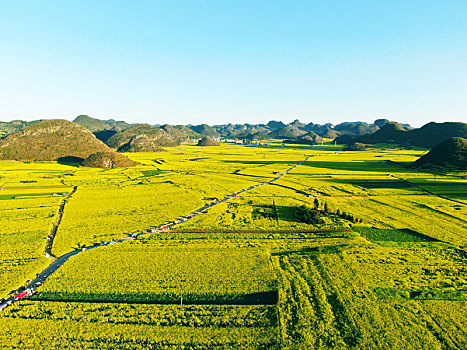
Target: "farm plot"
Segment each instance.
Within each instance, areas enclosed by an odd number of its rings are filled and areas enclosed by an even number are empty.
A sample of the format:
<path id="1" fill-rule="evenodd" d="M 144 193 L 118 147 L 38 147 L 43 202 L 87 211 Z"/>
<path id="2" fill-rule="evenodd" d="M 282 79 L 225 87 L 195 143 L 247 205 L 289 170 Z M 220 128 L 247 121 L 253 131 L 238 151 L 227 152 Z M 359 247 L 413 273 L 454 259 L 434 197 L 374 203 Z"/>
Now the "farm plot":
<path id="1" fill-rule="evenodd" d="M 387 246 L 383 248 L 376 246 L 355 247 L 345 251 L 344 259 L 361 275 L 365 274 L 366 282 L 379 299 L 392 299 L 396 298 L 413 299 L 467 300 L 467 256 L 464 251 L 443 245 L 433 244 L 421 248 L 413 244 L 409 247 L 393 247 Z"/>
<path id="2" fill-rule="evenodd" d="M 294 208 L 300 205 L 311 203 L 311 199 L 306 200 L 299 198 L 295 198 L 294 192 L 286 189 L 276 188 L 272 186 L 265 185 L 242 194 L 235 198 L 230 199 L 228 202 L 221 203 L 211 208 L 205 213 L 179 226 L 181 230 L 186 230 L 198 228 L 208 229 L 241 230 L 245 230 L 253 228 L 271 230 L 283 228 L 296 229 L 310 229 L 307 224 L 302 223 L 294 217 Z"/>
<path id="3" fill-rule="evenodd" d="M 278 173 L 310 155 L 309 160 L 272 185 L 261 186 L 217 205 L 170 231 L 149 234 L 132 241 L 80 252 L 65 263 L 39 288 L 33 299 L 18 302 L 0 314 L 0 348 L 42 348 L 45 344 L 52 348 L 144 349 L 148 348 L 191 349 L 397 349 L 402 348 L 457 349 L 466 348 L 466 258 L 461 248 L 467 238 L 465 206 L 428 195 L 389 174 L 431 187 L 433 175 L 407 169 L 389 160 L 407 164 L 423 152 L 396 150 L 340 153 L 336 147 L 323 146 L 312 149 L 247 147 L 228 145 L 210 148 L 183 145 L 158 153 L 129 154 L 142 165 L 133 168 L 108 170 L 68 167 L 50 162 L 46 164 L 7 164 L 1 173 L 0 185 L 15 186 L 15 192 L 34 196 L 0 200 L 0 208 L 7 214 L 1 237 L 8 256 L 22 257 L 20 250 L 28 248 L 24 259 L 39 256 L 62 196 L 35 196 L 65 189 L 61 181 L 79 188 L 68 203 L 54 244 L 54 253 L 59 255 L 80 247 L 160 226 L 178 219 L 214 200 L 276 177 Z M 9 270 L 7 277 L 17 282 L 5 286 L 5 291 L 15 289 L 41 269 L 37 259 L 25 262 L 25 269 Z M 323 223 L 309 224 L 297 217 L 296 209 L 303 205 L 313 209 L 316 199 L 301 192 L 317 196 L 320 212 L 331 212 Z M 267 231 L 354 227 L 356 232 L 271 234 Z M 446 176 L 435 180 L 443 192 L 454 195 L 463 190 L 463 182 Z M 347 219 L 343 212 L 364 221 Z M 32 190 L 31 186 L 57 188 Z M 14 202 L 26 209 L 17 211 Z"/>
<path id="4" fill-rule="evenodd" d="M 88 251 L 72 258 L 41 287 L 35 297 L 44 300 L 114 301 L 129 302 L 211 304 L 269 304 L 275 302 L 276 288 L 274 274 L 266 251 L 253 248 L 213 248 L 167 247 L 127 244 Z"/>
<path id="5" fill-rule="evenodd" d="M 230 328 L 239 327 L 274 327 L 276 323 L 276 311 L 274 306 L 266 305 L 172 305 L 109 303 L 89 303 L 34 301 L 23 301 L 8 309 L 3 315 L 9 319 L 64 320 L 96 323 L 97 322 L 111 324 L 132 325 L 173 326 L 208 327 Z"/>
<path id="6" fill-rule="evenodd" d="M 13 348 L 19 346 L 23 348 L 41 348 L 45 342 L 51 348 L 128 349 L 140 349 L 155 348 L 178 349 L 184 346 L 191 349 L 209 349 L 213 348 L 236 349 L 272 349 L 277 345 L 276 314 L 274 307 L 265 305 L 153 305 L 114 303 L 79 303 L 28 301 L 22 301 L 0 314 L 0 348 Z"/>
<path id="7" fill-rule="evenodd" d="M 208 327 L 159 326 L 134 324 L 90 323 L 79 321 L 18 318 L 11 319 L 0 315 L 0 324 L 2 328 L 0 335 L 0 348 L 5 349 L 39 349 L 43 348 L 60 349 L 84 349 L 109 350 L 132 349 L 136 350 L 155 349 L 180 349 L 185 348 L 197 350 L 210 349 L 272 349 L 277 348 L 276 334 L 273 327 L 234 327 L 230 328 Z"/>
<path id="8" fill-rule="evenodd" d="M 169 183 L 146 185 L 130 185 L 123 187 L 110 184 L 97 186 L 81 186 L 67 205 L 53 248 L 52 252 L 58 256 L 84 245 L 90 245 L 126 235 L 147 230 L 153 227 L 160 226 L 203 205 L 203 201 L 194 193 L 188 190 Z"/>
<path id="9" fill-rule="evenodd" d="M 46 239 L 58 210 L 58 202 L 56 207 L 40 208 L 33 208 L 18 210 L 6 210 L 1 212 L 0 221 L 0 296 L 5 296 L 9 293 L 25 283 L 34 277 L 36 273 L 40 271 L 48 265 L 48 260 L 44 257 L 43 253 L 46 243 Z"/>
<path id="10" fill-rule="evenodd" d="M 465 213 L 465 207 L 461 207 L 457 210 L 453 207 L 457 207 L 455 203 L 451 203 L 439 198 L 430 196 L 396 196 L 392 197 L 360 198 L 343 198 L 329 197 L 323 198 L 332 208 L 340 208 L 359 217 L 365 222 L 381 228 L 410 229 L 414 231 L 431 237 L 435 239 L 459 245 L 463 245 L 467 244 L 467 235 Z"/>
<path id="11" fill-rule="evenodd" d="M 453 288 L 465 289 L 465 282 L 460 281 L 466 261 L 458 262 L 459 257 L 449 249 L 445 252 L 441 249 L 422 248 L 416 249 L 384 248 L 372 246 L 330 249 L 319 253 L 297 252 L 277 254 L 273 259 L 279 274 L 279 318 L 280 338 L 287 349 L 377 349 L 464 348 L 467 343 L 467 334 L 462 325 L 467 321 L 465 312 L 467 305 L 461 298 L 453 298 L 456 294 L 449 294 L 449 300 L 443 300 L 439 293 L 407 293 L 408 289 L 419 290 L 432 290 L 442 286 L 446 292 Z M 447 280 L 456 276 L 458 285 L 440 285 L 446 268 L 450 270 Z M 396 289 L 382 296 L 381 291 L 390 281 Z M 425 265 L 433 269 L 434 275 L 426 274 L 423 270 Z"/>

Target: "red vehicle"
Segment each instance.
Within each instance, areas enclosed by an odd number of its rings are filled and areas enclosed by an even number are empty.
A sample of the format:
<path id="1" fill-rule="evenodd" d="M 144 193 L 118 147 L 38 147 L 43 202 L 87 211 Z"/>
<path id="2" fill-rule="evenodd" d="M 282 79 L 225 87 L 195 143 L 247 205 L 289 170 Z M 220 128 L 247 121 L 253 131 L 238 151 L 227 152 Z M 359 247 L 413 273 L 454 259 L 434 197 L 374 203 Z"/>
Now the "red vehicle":
<path id="1" fill-rule="evenodd" d="M 29 292 L 28 291 L 24 291 L 24 292 L 17 294 L 14 298 L 16 299 L 14 300 L 19 300 L 28 295 L 29 295 Z"/>
<path id="2" fill-rule="evenodd" d="M 237 197 L 237 194 L 236 193 L 231 196 L 236 197 Z"/>
<path id="3" fill-rule="evenodd" d="M 168 226 L 163 226 L 162 229 L 164 230 L 168 229 Z"/>

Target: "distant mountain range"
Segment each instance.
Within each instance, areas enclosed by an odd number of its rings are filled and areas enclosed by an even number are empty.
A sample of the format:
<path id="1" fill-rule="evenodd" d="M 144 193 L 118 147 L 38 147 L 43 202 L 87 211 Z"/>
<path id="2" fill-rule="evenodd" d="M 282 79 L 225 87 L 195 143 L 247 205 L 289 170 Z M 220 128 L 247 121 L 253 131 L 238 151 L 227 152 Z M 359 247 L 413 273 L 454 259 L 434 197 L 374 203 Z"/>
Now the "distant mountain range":
<path id="1" fill-rule="evenodd" d="M 266 124 L 237 124 L 215 125 L 211 127 L 205 124 L 197 126 L 189 126 L 194 130 L 204 136 L 244 139 L 249 140 L 258 140 L 275 138 L 276 139 L 300 139 L 307 135 L 312 137 L 317 134 L 320 138 L 334 139 L 340 135 L 363 136 L 361 135 L 370 134 L 378 130 L 390 120 L 378 119 L 372 125 L 364 122 L 347 122 L 341 123 L 335 126 L 329 123 L 325 124 L 303 123 L 298 120 L 295 120 L 289 124 L 285 124 L 280 121 L 271 121 Z M 410 125 L 406 124 L 401 125 L 407 130 L 411 129 Z M 313 134 L 308 134 L 313 131 Z"/>
<path id="2" fill-rule="evenodd" d="M 328 124 L 323 125 L 310 123 L 306 124 L 296 120 L 288 124 L 278 121 L 271 121 L 266 124 L 239 124 L 207 125 L 207 124 L 179 126 L 162 125 L 130 124 L 122 121 L 108 120 L 101 120 L 82 115 L 77 117 L 74 121 L 90 130 L 101 140 L 107 143 L 111 147 L 128 151 L 139 151 L 143 149 L 149 150 L 158 146 L 173 146 L 185 142 L 194 141 L 205 136 L 216 138 L 252 140 L 276 139 L 293 140 L 297 143 L 306 143 L 313 144 L 321 142 L 323 138 L 334 139 L 340 135 L 349 135 L 356 137 L 373 133 L 390 121 L 383 119 L 378 119 L 372 125 L 364 122 L 347 122 L 336 125 Z M 407 124 L 401 124 L 406 131 L 412 128 Z"/>
<path id="3" fill-rule="evenodd" d="M 203 138 L 246 140 L 282 139 L 284 143 L 307 144 L 313 145 L 321 142 L 325 139 L 330 139 L 339 144 L 396 144 L 404 146 L 416 146 L 430 148 L 452 137 L 467 138 L 467 124 L 459 122 L 455 123 L 429 123 L 418 129 L 413 129 L 407 124 L 402 124 L 383 119 L 376 120 L 371 124 L 363 122 L 345 122 L 337 125 L 327 124 L 302 123 L 298 119 L 288 124 L 278 121 L 271 121 L 266 124 L 258 124 L 190 125 L 163 125 L 131 124 L 123 121 L 101 120 L 84 115 L 80 115 L 72 122 L 61 120 L 22 121 L 0 122 L 0 159 L 33 160 L 55 160 L 65 157 L 73 157 L 83 160 L 95 152 L 100 154 L 92 158 L 94 162 L 115 166 L 125 163 L 121 157 L 117 157 L 115 152 L 153 152 L 162 151 L 164 147 L 176 146 L 182 143 L 195 142 Z"/>
<path id="4" fill-rule="evenodd" d="M 134 134 L 144 125 L 145 130 L 151 134 L 159 133 L 156 139 L 166 140 L 160 142 L 168 144 L 177 144 L 181 142 L 193 141 L 205 136 L 217 138 L 223 138 L 253 140 L 272 139 L 298 139 L 308 136 L 315 139 L 317 134 L 320 138 L 333 139 L 341 135 L 349 135 L 356 137 L 373 133 L 390 121 L 383 119 L 378 119 L 372 124 L 361 122 L 344 122 L 335 126 L 328 124 L 301 123 L 298 119 L 288 124 L 278 121 L 271 121 L 266 124 L 239 124 L 207 125 L 207 124 L 179 126 L 162 125 L 133 124 L 122 121 L 110 120 L 101 120 L 84 115 L 80 115 L 73 121 L 91 131 L 97 138 L 106 143 L 116 134 L 131 129 L 126 135 L 138 136 Z M 0 122 L 0 139 L 38 121 L 29 122 L 17 120 L 10 122 Z M 412 128 L 407 124 L 400 124 L 406 131 Z M 169 136 L 154 130 L 160 129 L 169 134 Z M 115 138 L 111 142 L 115 148 Z M 126 142 L 130 140 L 125 136 Z M 174 142 L 169 142 L 170 137 Z M 119 143 L 119 147 L 124 146 Z"/>
<path id="5" fill-rule="evenodd" d="M 375 144 L 379 143 L 396 144 L 404 146 L 416 146 L 420 147 L 431 148 L 451 137 L 458 137 L 467 138 L 467 124 L 459 122 L 451 122 L 439 123 L 431 122 L 417 129 L 408 130 L 401 125 L 395 122 L 391 122 L 386 124 L 380 129 L 376 131 L 372 134 L 355 137 L 344 143 L 350 143 L 357 142 L 367 144 Z"/>

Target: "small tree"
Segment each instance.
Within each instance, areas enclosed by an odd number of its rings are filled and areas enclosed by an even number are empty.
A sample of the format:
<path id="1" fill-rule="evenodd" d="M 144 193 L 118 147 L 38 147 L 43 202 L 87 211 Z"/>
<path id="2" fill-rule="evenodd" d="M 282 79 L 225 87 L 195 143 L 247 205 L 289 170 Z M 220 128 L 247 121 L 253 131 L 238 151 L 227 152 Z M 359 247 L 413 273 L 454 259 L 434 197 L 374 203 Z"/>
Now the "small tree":
<path id="1" fill-rule="evenodd" d="M 318 198 L 315 198 L 314 202 L 314 206 L 316 210 L 318 210 L 320 205 Z"/>
<path id="2" fill-rule="evenodd" d="M 325 201 L 324 208 L 325 213 L 329 213 L 329 208 L 327 203 Z"/>

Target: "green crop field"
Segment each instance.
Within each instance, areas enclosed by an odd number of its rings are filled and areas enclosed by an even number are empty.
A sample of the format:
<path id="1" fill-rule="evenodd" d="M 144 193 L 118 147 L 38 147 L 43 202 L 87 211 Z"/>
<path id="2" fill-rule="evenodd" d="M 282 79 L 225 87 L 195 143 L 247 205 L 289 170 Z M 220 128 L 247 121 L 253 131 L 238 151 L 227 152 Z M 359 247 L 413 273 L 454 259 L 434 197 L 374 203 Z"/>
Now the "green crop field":
<path id="1" fill-rule="evenodd" d="M 268 349 L 275 348 L 277 343 L 276 322 L 276 313 L 272 306 L 245 306 L 209 305 L 197 306 L 114 304 L 97 303 L 87 304 L 56 302 L 40 302 L 28 303 L 22 302 L 7 310 L 1 318 L 2 330 L 0 334 L 0 348 L 7 349 L 17 347 L 34 349 L 43 347 L 46 343 L 48 348 L 101 349 L 139 349 L 158 348 L 177 349 L 184 347 L 194 349 L 221 348 L 244 349 Z M 18 329 L 22 334 L 18 335 Z"/>
<path id="2" fill-rule="evenodd" d="M 201 303 L 269 303 L 274 298 L 277 288 L 268 253 L 257 248 L 233 248 L 228 246 L 210 247 L 196 245 L 193 247 L 181 245 L 176 248 L 161 246 L 126 244 L 113 246 L 103 250 L 91 250 L 73 258 L 43 286 L 39 288 L 35 298 L 51 300 L 106 301 L 149 302 L 158 303 L 177 303 L 181 301 L 192 304 Z M 109 285 L 113 286 L 111 290 L 107 289 Z"/>
<path id="3" fill-rule="evenodd" d="M 279 294 L 279 327 L 285 347 L 293 349 L 325 348 L 334 349 L 360 348 L 421 349 L 465 348 L 467 342 L 465 325 L 466 319 L 466 305 L 465 256 L 448 248 L 381 248 L 370 245 L 366 247 L 342 248 L 316 253 L 304 253 L 278 254 L 274 261 L 280 273 L 279 283 L 282 287 Z"/>
<path id="4" fill-rule="evenodd" d="M 467 347 L 467 236 L 466 181 L 461 173 L 430 174 L 406 167 L 425 151 L 375 147 L 363 152 L 345 152 L 335 145 L 272 147 L 251 147 L 229 144 L 205 148 L 187 144 L 176 147 L 166 147 L 167 152 L 127 154 L 140 165 L 131 168 L 95 169 L 49 162 L 0 162 L 0 295 L 6 297 L 23 286 L 50 263 L 43 253 L 64 196 L 76 188 L 63 207 L 63 216 L 57 226 L 51 252 L 58 258 L 69 252 L 77 252 L 44 282 L 33 296 L 13 304 L 0 313 L 0 348 L 151 349 L 462 349 Z M 270 181 L 307 157 L 307 161 L 274 182 L 255 187 L 208 208 L 196 216 L 167 230 L 149 233 L 131 240 L 89 248 L 94 245 L 154 229 L 181 219 L 198 209 L 245 189 Z"/>

